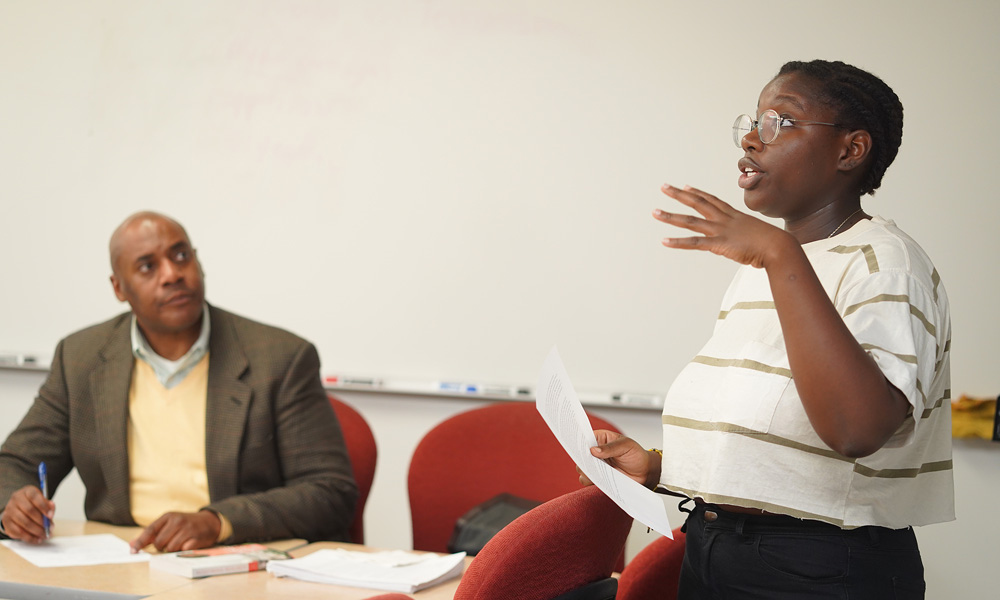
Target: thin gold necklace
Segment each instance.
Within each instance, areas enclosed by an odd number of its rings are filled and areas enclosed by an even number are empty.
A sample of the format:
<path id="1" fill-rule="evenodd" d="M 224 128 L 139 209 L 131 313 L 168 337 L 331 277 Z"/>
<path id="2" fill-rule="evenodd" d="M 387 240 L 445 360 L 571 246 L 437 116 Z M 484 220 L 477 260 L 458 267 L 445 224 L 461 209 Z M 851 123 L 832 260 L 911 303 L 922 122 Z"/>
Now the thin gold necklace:
<path id="1" fill-rule="evenodd" d="M 828 237 L 828 239 L 831 238 L 838 233 L 843 226 L 852 218 L 860 212 L 862 211 L 862 208 L 859 208 L 848 216 Z"/>

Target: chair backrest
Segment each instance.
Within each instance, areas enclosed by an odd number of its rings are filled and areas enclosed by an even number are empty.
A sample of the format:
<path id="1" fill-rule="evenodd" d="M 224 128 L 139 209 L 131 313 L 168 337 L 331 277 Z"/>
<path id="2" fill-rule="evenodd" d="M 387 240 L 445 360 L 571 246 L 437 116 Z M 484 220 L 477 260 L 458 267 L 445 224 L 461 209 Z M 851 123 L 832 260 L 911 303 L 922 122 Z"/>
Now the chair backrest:
<path id="1" fill-rule="evenodd" d="M 685 534 L 678 528 L 673 530 L 673 540 L 663 537 L 652 542 L 635 555 L 622 572 L 620 577 L 617 599 L 622 600 L 644 600 L 650 598 L 656 598 L 666 600 L 676 600 L 681 569 L 685 548 Z"/>
<path id="2" fill-rule="evenodd" d="M 580 488 L 579 478 L 574 464 L 547 426 L 532 402 L 499 402 L 454 415 L 429 430 L 414 449 L 408 473 L 408 487 L 413 533 L 413 549 L 445 553 L 457 520 L 470 509 L 504 492 L 530 500 L 544 502 Z M 616 427 L 602 419 L 589 415 L 593 428 L 619 431 Z"/>
<path id="3" fill-rule="evenodd" d="M 489 541 L 468 567 L 454 596 L 456 600 L 489 600 L 499 598 L 517 598 L 521 600 L 549 600 L 598 582 L 603 582 L 613 572 L 631 527 L 632 518 L 595 486 L 589 486 L 558 497 L 535 508 L 512 522 Z M 600 583 L 589 588 L 602 595 L 587 596 L 573 594 L 573 598 L 611 598 Z"/>
<path id="4" fill-rule="evenodd" d="M 356 409 L 331 395 L 328 395 L 341 427 L 354 476 L 359 492 L 354 517 L 349 530 L 351 541 L 360 544 L 364 544 L 364 527 L 363 523 L 364 507 L 372 485 L 377 461 L 377 448 L 374 436 L 368 423 Z"/>

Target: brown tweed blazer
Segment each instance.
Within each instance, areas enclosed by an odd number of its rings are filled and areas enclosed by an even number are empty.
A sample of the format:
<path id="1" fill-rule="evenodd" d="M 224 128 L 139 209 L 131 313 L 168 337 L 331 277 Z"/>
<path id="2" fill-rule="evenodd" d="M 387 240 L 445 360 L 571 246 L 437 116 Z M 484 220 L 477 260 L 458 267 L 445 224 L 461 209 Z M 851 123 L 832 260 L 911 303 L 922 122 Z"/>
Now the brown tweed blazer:
<path id="1" fill-rule="evenodd" d="M 357 493 L 341 430 L 321 383 L 318 355 L 313 345 L 292 334 L 210 306 L 211 327 L 206 425 L 206 464 L 211 503 L 207 506 L 230 519 L 234 533 L 227 543 L 276 539 L 345 540 L 353 515 Z M 127 448 L 128 391 L 133 363 L 130 339 L 130 312 L 68 336 L 57 346 L 48 377 L 28 413 L 0 449 L 0 507 L 5 506 L 12 493 L 27 484 L 38 485 L 37 464 L 46 461 L 51 491 L 75 466 L 86 488 L 85 513 L 88 519 L 120 525 L 132 525 Z"/>

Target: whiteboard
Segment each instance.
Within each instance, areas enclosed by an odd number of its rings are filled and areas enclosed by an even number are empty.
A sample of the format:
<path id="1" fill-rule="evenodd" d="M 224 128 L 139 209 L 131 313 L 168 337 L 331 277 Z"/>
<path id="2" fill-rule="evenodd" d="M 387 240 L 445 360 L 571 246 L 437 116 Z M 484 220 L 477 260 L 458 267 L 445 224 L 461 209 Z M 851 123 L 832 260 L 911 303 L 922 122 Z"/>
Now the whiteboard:
<path id="1" fill-rule="evenodd" d="M 556 343 L 579 389 L 662 393 L 711 332 L 722 293 L 737 266 L 717 257 L 662 248 L 670 229 L 650 218 L 652 208 L 671 206 L 658 190 L 662 183 L 697 185 L 741 207 L 730 126 L 737 113 L 753 111 L 759 90 L 787 59 L 840 58 L 882 75 L 904 100 L 907 124 L 902 151 L 867 210 L 895 219 L 930 251 L 950 291 L 955 313 L 954 375 L 956 392 L 996 393 L 992 344 L 1000 334 L 995 313 L 998 204 L 991 174 L 998 162 L 995 122 L 997 36 L 990 29 L 1000 18 L 995 3 L 847 2 L 833 8 L 792 1 L 749 10 L 745 3 L 472 1 L 36 1 L 0 1 L 0 241 L 4 287 L 0 299 L 0 350 L 49 355 L 61 336 L 121 312 L 108 283 L 107 237 L 128 214 L 145 208 L 164 212 L 185 224 L 205 268 L 209 302 L 296 332 L 319 347 L 325 372 L 409 379 L 532 384 L 549 347 Z"/>

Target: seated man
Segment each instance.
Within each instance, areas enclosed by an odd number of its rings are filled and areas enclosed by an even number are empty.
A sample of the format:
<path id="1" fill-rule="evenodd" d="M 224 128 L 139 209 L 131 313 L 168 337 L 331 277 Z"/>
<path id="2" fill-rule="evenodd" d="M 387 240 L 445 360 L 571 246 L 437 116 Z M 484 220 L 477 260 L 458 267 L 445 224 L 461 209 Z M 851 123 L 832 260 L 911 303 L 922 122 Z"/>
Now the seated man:
<path id="1" fill-rule="evenodd" d="M 165 552 L 268 539 L 346 540 L 358 495 L 341 430 L 321 383 L 318 354 L 313 345 L 285 331 L 257 323 L 206 304 L 202 269 L 184 227 L 163 215 L 144 211 L 127 218 L 110 238 L 111 281 L 117 299 L 130 303 L 131 311 L 68 336 L 57 346 L 49 375 L 28 413 L 0 449 L 0 532 L 11 538 L 37 543 L 45 539 L 44 517 L 54 518 L 55 506 L 39 489 L 38 464 L 45 461 L 51 491 L 75 466 L 86 488 L 85 511 L 88 520 L 146 527 L 131 544 L 134 552 L 150 544 Z"/>

